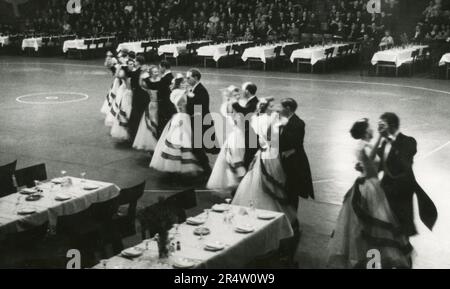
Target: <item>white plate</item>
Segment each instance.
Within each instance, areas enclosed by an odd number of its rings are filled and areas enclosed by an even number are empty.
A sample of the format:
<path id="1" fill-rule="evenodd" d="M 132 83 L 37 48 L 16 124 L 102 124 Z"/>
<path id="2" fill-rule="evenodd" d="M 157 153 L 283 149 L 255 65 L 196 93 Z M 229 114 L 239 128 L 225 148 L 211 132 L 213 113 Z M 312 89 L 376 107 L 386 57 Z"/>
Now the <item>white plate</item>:
<path id="1" fill-rule="evenodd" d="M 66 194 L 62 193 L 61 193 L 59 194 L 55 197 L 56 202 L 57 201 L 63 201 L 70 200 L 72 197 Z"/>
<path id="2" fill-rule="evenodd" d="M 238 225 L 235 227 L 235 231 L 239 233 L 251 233 L 255 231 L 255 230 L 254 226 L 247 224 L 245 225 Z"/>
<path id="3" fill-rule="evenodd" d="M 181 269 L 186 269 L 191 268 L 196 264 L 192 261 L 184 258 L 178 258 L 174 260 L 173 264 L 172 264 L 174 268 Z"/>
<path id="4" fill-rule="evenodd" d="M 126 249 L 121 252 L 121 255 L 128 257 L 132 257 L 132 258 L 141 256 L 143 254 L 143 250 L 140 249 L 135 247 L 130 248 Z"/>
<path id="5" fill-rule="evenodd" d="M 24 207 L 26 208 L 21 208 L 18 212 L 19 215 L 28 215 L 32 214 L 36 212 L 36 209 L 34 208 L 28 207 Z"/>
<path id="6" fill-rule="evenodd" d="M 25 195 L 30 195 L 36 193 L 36 189 L 34 188 L 26 188 L 22 190 L 21 189 L 20 194 Z"/>
<path id="7" fill-rule="evenodd" d="M 82 188 L 85 190 L 95 190 L 99 188 L 99 186 L 95 185 L 86 185 Z"/>
<path id="8" fill-rule="evenodd" d="M 212 242 L 214 241 L 210 241 L 205 244 L 205 250 L 212 251 L 220 251 L 224 249 L 225 247 L 225 246 L 222 242 L 218 241 Z"/>
<path id="9" fill-rule="evenodd" d="M 52 183 L 57 184 L 61 184 L 65 181 L 61 178 L 55 178 L 51 180 Z"/>
<path id="10" fill-rule="evenodd" d="M 196 226 L 201 225 L 205 223 L 205 220 L 200 218 L 188 218 L 186 221 L 187 224 Z"/>
<path id="11" fill-rule="evenodd" d="M 228 211 L 229 207 L 229 205 L 225 204 L 217 204 L 213 206 L 212 209 L 215 212 L 221 213 L 227 211 Z"/>
<path id="12" fill-rule="evenodd" d="M 277 216 L 277 214 L 270 212 L 260 212 L 262 213 L 258 213 L 257 217 L 259 218 L 257 219 L 264 220 L 272 220 L 276 218 Z"/>

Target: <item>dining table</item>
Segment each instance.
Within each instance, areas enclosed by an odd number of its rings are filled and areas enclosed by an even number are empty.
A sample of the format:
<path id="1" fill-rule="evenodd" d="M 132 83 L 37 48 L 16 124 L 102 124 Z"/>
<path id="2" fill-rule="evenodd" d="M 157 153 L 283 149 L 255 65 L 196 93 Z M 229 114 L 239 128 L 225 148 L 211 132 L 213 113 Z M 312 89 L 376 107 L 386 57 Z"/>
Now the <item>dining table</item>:
<path id="1" fill-rule="evenodd" d="M 287 217 L 284 213 L 261 210 L 225 204 L 219 204 L 195 217 L 189 218 L 184 223 L 175 225 L 169 232 L 169 243 L 174 245 L 167 256 L 160 256 L 158 246 L 157 237 L 145 240 L 133 247 L 126 249 L 116 256 L 103 260 L 92 268 L 97 269 L 171 269 L 175 268 L 182 269 L 229 269 L 244 268 L 250 262 L 256 258 L 278 250 L 281 241 L 293 236 L 293 230 Z M 206 229 L 207 234 L 197 233 Z"/>
<path id="2" fill-rule="evenodd" d="M 251 43 L 247 41 L 239 41 L 235 42 L 223 43 L 220 44 L 208 45 L 200 47 L 197 51 L 197 55 L 203 57 L 212 57 L 212 59 L 216 62 L 218 62 L 221 58 L 227 56 L 228 54 L 228 50 L 227 52 L 228 47 L 231 47 L 235 45 L 241 45 L 249 43 Z M 234 51 L 230 50 L 230 54 L 234 54 Z"/>
<path id="3" fill-rule="evenodd" d="M 266 63 L 268 58 L 272 58 L 276 56 L 275 52 L 276 48 L 281 46 L 282 48 L 288 45 L 297 44 L 295 43 L 284 42 L 284 43 L 267 44 L 248 48 L 245 50 L 242 56 L 242 60 L 245 62 L 250 58 L 259 59 L 261 62 Z M 284 55 L 284 53 L 282 49 L 280 55 Z"/>
<path id="4" fill-rule="evenodd" d="M 439 62 L 439 66 L 445 66 L 446 64 L 450 64 L 450 53 L 445 53 L 447 54 L 444 54 L 441 58 Z"/>
<path id="5" fill-rule="evenodd" d="M 171 43 L 162 45 L 158 48 L 158 55 L 171 54 L 174 58 L 178 58 L 180 55 L 188 53 L 187 52 L 187 45 L 196 43 L 194 44 L 206 45 L 212 41 L 208 40 L 200 40 L 198 41 L 184 41 L 175 43 Z"/>
<path id="6" fill-rule="evenodd" d="M 340 47 L 346 46 L 350 44 L 348 43 L 334 43 L 336 44 L 316 45 L 300 49 L 294 50 L 291 55 L 290 60 L 293 63 L 295 63 L 296 59 L 311 59 L 311 65 L 315 65 L 316 63 L 325 59 L 326 57 L 326 50 L 330 48 L 334 48 L 332 57 L 336 57 L 338 53 Z"/>
<path id="7" fill-rule="evenodd" d="M 9 43 L 9 36 L 5 35 L 1 36 L 0 37 L 0 47 L 7 46 Z"/>
<path id="8" fill-rule="evenodd" d="M 31 38 L 26 38 L 22 40 L 22 50 L 24 50 L 27 48 L 31 48 L 35 50 L 37 52 L 42 45 L 42 37 L 33 37 Z"/>
<path id="9" fill-rule="evenodd" d="M 371 61 L 372 65 L 376 65 L 379 62 L 390 62 L 395 63 L 396 67 L 399 67 L 408 62 L 412 60 L 412 53 L 417 50 L 419 50 L 419 56 L 421 56 L 424 49 L 428 47 L 427 45 L 407 45 L 409 46 L 396 47 L 386 50 L 376 52 L 373 56 Z"/>
<path id="10" fill-rule="evenodd" d="M 118 196 L 120 191 L 119 187 L 111 183 L 72 177 L 62 177 L 39 183 L 34 188 L 22 188 L 16 193 L 0 198 L 0 240 L 6 236 L 12 234 L 22 232 L 31 227 L 43 225 L 48 222 L 49 228 L 56 228 L 58 217 L 72 215 L 83 211 L 89 208 L 92 204 L 105 202 Z"/>
<path id="11" fill-rule="evenodd" d="M 144 51 L 144 47 L 143 49 L 142 44 L 148 42 L 152 43 L 156 43 L 169 41 L 172 39 L 153 39 L 149 40 L 144 40 L 138 41 L 124 42 L 119 44 L 116 50 L 118 52 L 125 50 L 132 51 L 136 53 L 143 53 Z"/>

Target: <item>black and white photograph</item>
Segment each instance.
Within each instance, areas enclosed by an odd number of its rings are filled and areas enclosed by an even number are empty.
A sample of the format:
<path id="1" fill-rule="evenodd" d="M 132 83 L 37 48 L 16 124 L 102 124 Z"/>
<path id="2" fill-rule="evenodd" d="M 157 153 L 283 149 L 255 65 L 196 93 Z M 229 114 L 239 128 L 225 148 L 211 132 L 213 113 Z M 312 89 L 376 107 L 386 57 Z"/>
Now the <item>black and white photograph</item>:
<path id="1" fill-rule="evenodd" d="M 262 287 L 280 282 L 279 271 L 290 271 L 293 277 L 303 269 L 386 269 L 450 269 L 450 0 L 17 0 L 0 0 L 0 269 L 89 269 L 146 270 L 175 272 L 166 283 L 186 288 L 253 284 Z M 235 272 L 210 275 L 211 269 Z"/>

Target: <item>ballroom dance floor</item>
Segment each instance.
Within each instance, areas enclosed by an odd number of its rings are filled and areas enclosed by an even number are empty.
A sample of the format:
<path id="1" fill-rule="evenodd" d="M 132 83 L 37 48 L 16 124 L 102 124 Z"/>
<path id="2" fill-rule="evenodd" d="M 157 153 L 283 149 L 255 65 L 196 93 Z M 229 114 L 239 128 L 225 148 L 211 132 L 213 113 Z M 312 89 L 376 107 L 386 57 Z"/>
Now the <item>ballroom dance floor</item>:
<path id="1" fill-rule="evenodd" d="M 367 116 L 375 126 L 378 116 L 387 111 L 397 112 L 402 121 L 402 132 L 417 138 L 419 151 L 416 158 L 415 171 L 419 182 L 435 202 L 440 215 L 434 231 L 430 232 L 418 221 L 420 235 L 411 240 L 416 249 L 415 268 L 450 268 L 450 128 L 450 81 L 425 78 L 361 77 L 354 70 L 327 74 L 302 74 L 241 69 L 221 69 L 209 68 L 203 70 L 203 82 L 211 96 L 211 110 L 218 112 L 221 100 L 221 89 L 231 84 L 239 85 L 247 81 L 255 82 L 259 89 L 258 96 L 291 97 L 297 100 L 300 106 L 298 114 L 307 124 L 305 147 L 310 159 L 317 197 L 317 201 L 302 201 L 299 213 L 303 230 L 298 253 L 299 264 L 301 268 L 324 267 L 325 249 L 344 195 L 350 187 L 355 177 L 353 154 L 354 143 L 348 132 L 353 122 Z M 100 109 L 111 82 L 110 72 L 103 68 L 101 60 L 78 61 L 59 58 L 41 58 L 0 56 L 0 164 L 17 159 L 19 168 L 43 162 L 47 164 L 49 177 L 57 176 L 61 170 L 66 170 L 69 175 L 78 176 L 82 172 L 86 172 L 88 178 L 113 182 L 123 187 L 147 180 L 148 195 L 176 189 L 176 185 L 163 182 L 157 174 L 148 168 L 150 156 L 116 144 L 108 134 Z M 208 203 L 208 194 L 199 192 L 201 200 Z M 186 71 L 188 67 L 175 67 L 175 71 Z"/>

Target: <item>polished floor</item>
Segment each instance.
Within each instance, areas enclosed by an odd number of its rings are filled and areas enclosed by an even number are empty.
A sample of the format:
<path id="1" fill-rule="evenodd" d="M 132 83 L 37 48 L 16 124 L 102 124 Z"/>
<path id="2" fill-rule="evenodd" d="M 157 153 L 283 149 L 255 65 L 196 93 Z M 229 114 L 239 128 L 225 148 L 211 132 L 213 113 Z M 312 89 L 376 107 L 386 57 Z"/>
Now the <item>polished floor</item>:
<path id="1" fill-rule="evenodd" d="M 416 250 L 415 268 L 450 268 L 450 166 L 450 81 L 421 77 L 406 78 L 376 77 L 361 77 L 355 71 L 340 71 L 329 74 L 302 74 L 241 69 L 221 69 L 209 68 L 203 70 L 203 82 L 210 92 L 213 111 L 218 111 L 221 99 L 221 89 L 231 84 L 239 85 L 246 81 L 254 81 L 259 87 L 258 96 L 272 96 L 276 98 L 291 97 L 300 102 L 299 115 L 307 122 L 306 149 L 311 162 L 317 198 L 316 202 L 302 201 L 300 213 L 303 233 L 299 248 L 298 257 L 301 268 L 323 267 L 325 263 L 325 249 L 343 197 L 355 177 L 353 154 L 354 143 L 348 132 L 352 123 L 359 118 L 368 117 L 374 126 L 380 113 L 391 111 L 398 113 L 402 120 L 402 132 L 415 137 L 419 144 L 419 152 L 416 158 L 415 169 L 419 182 L 436 203 L 440 216 L 434 231 L 430 232 L 418 221 L 420 235 L 412 240 Z M 103 124 L 103 117 L 99 111 L 111 81 L 110 75 L 102 66 L 102 60 L 79 61 L 60 58 L 44 58 L 0 56 L 0 164 L 17 159 L 19 167 L 45 162 L 50 176 L 57 176 L 62 169 L 75 176 L 87 171 L 87 177 L 117 183 L 122 188 L 147 179 L 148 194 L 157 194 L 174 188 L 174 184 L 165 182 L 154 172 L 148 168 L 150 156 L 121 146 L 112 140 Z M 175 71 L 185 71 L 188 67 L 177 67 Z"/>

